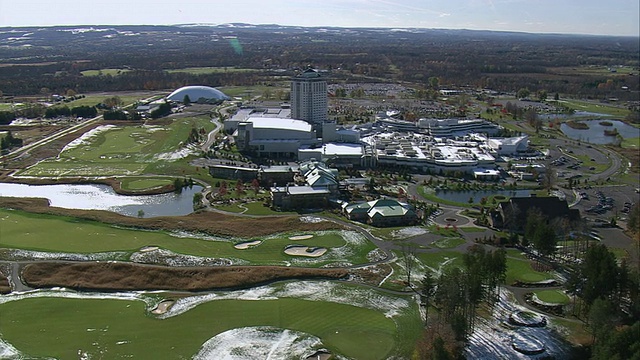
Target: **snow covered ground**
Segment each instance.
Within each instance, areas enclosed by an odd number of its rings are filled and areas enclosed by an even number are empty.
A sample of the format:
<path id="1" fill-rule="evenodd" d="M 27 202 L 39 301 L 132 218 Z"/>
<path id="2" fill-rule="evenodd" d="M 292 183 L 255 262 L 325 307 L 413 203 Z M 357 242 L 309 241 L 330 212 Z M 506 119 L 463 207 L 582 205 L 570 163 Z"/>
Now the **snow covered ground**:
<path id="1" fill-rule="evenodd" d="M 539 359 L 550 356 L 557 359 L 567 358 L 570 347 L 557 332 L 557 328 L 553 326 L 551 322 L 544 327 L 525 327 L 510 325 L 508 321 L 509 315 L 515 311 L 532 311 L 517 304 L 511 292 L 505 289 L 501 289 L 500 298 L 493 311 L 493 319 L 478 319 L 475 331 L 471 334 L 465 356 L 470 359 Z M 525 355 L 513 349 L 514 339 L 521 347 L 529 346 L 533 348 L 543 345 L 546 350 L 540 354 L 534 355 Z"/>
<path id="2" fill-rule="evenodd" d="M 195 356 L 193 360 L 247 360 L 262 359 L 269 360 L 292 359 L 303 359 L 315 353 L 315 351 L 322 348 L 320 339 L 311 335 L 290 330 L 270 327 L 244 327 L 230 330 L 217 335 L 206 342 Z"/>

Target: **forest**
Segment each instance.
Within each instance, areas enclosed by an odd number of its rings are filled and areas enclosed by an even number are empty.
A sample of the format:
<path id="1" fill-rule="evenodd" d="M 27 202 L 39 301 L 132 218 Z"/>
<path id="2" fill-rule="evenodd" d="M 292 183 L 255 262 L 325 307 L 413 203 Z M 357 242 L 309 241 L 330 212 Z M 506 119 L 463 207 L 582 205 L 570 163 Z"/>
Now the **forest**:
<path id="1" fill-rule="evenodd" d="M 442 87 L 463 87 L 486 88 L 502 92 L 514 92 L 521 88 L 595 99 L 637 100 L 640 84 L 638 74 L 638 38 L 516 33 L 460 30 L 410 29 L 399 30 L 379 29 L 307 28 L 268 25 L 252 26 L 237 24 L 233 26 L 149 26 L 18 28 L 0 28 L 0 41 L 7 45 L 0 47 L 0 90 L 6 96 L 39 95 L 44 88 L 53 93 L 107 91 L 172 89 L 189 84 L 203 84 L 214 86 L 269 84 L 288 77 L 308 65 L 329 71 L 333 82 L 408 82 L 418 87 L 429 88 L 429 79 L 438 78 Z M 212 73 L 168 72 L 189 67 L 217 67 L 225 70 Z M 121 73 L 83 76 L 83 70 L 124 69 Z M 246 69 L 250 71 L 229 71 L 233 69 Z"/>

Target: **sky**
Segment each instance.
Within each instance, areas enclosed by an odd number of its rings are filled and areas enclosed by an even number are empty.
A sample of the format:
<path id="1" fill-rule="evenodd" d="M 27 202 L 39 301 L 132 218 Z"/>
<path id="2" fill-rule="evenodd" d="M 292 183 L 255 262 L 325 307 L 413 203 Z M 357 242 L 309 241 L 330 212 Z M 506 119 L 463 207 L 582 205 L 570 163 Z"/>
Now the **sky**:
<path id="1" fill-rule="evenodd" d="M 408 28 L 435 28 L 578 34 L 640 36 L 640 1 L 636 0 L 223 0 L 176 0 L 172 1 L 158 0 L 112 0 L 100 1 L 78 0 L 0 0 L 0 27 L 75 25 L 161 25 L 197 23 L 210 24 L 239 23 L 309 26 Z"/>

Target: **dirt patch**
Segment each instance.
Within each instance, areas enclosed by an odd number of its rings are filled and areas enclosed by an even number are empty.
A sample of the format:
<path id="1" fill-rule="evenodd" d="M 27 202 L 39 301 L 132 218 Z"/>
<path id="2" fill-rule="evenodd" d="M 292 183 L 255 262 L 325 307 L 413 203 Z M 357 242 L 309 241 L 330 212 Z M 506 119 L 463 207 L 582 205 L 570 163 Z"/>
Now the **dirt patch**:
<path id="1" fill-rule="evenodd" d="M 296 279 L 338 279 L 345 278 L 349 273 L 343 269 L 314 269 L 287 267 L 265 266 L 259 266 L 176 268 L 142 265 L 114 262 L 73 263 L 59 263 L 43 262 L 26 265 L 22 273 L 22 277 L 25 283 L 34 288 L 64 287 L 80 290 L 158 290 L 197 291 L 219 289 L 245 288 L 281 280 Z"/>
<path id="2" fill-rule="evenodd" d="M 3 277 L 1 278 L 0 279 L 0 294 L 7 294 L 11 292 L 11 286 L 8 279 L 9 278 Z"/>
<path id="3" fill-rule="evenodd" d="M 84 210 L 50 207 L 46 199 L 12 198 L 0 198 L 0 208 L 10 208 L 35 213 L 68 216 L 122 226 L 155 230 L 174 230 L 205 233 L 215 235 L 250 238 L 285 232 L 296 231 L 309 232 L 326 230 L 343 229 L 341 225 L 331 222 L 308 223 L 300 221 L 297 216 L 285 216 L 253 218 L 227 215 L 214 212 L 202 211 L 183 216 L 173 217 L 164 217 L 142 218 L 130 217 L 107 211 L 97 210 Z"/>

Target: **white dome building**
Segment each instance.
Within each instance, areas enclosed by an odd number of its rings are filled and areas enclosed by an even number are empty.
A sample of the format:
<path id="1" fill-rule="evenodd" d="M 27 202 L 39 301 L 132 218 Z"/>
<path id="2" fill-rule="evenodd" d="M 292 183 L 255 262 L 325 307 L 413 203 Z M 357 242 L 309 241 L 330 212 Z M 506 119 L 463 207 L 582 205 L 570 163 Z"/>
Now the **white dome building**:
<path id="1" fill-rule="evenodd" d="M 191 102 L 209 103 L 210 102 L 220 102 L 224 100 L 230 100 L 230 97 L 226 95 L 222 92 L 214 88 L 206 86 L 186 86 L 176 90 L 170 94 L 167 98 L 167 100 L 178 102 L 182 102 L 187 94 Z"/>

